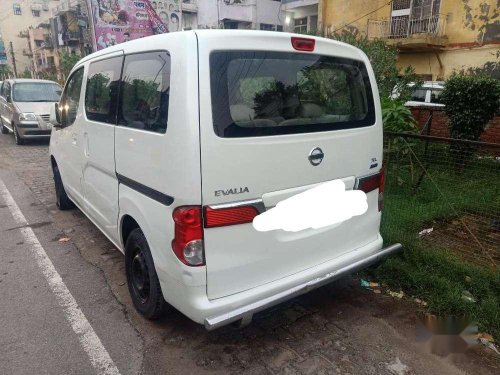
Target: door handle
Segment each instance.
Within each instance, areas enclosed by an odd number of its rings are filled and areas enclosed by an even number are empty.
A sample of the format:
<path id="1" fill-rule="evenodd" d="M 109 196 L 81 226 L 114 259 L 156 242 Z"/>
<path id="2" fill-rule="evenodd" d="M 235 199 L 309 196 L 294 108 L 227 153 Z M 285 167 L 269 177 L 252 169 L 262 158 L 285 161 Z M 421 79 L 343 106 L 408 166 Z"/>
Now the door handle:
<path id="1" fill-rule="evenodd" d="M 84 155 L 88 158 L 90 156 L 89 147 L 89 140 L 88 133 L 85 132 L 84 135 Z"/>

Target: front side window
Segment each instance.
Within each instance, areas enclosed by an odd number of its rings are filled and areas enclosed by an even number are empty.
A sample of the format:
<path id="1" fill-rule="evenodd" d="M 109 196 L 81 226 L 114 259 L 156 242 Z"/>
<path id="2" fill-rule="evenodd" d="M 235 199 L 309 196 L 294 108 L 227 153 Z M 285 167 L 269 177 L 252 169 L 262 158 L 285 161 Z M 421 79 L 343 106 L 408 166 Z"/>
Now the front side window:
<path id="1" fill-rule="evenodd" d="M 121 104 L 119 114 L 119 124 L 125 126 L 160 133 L 165 133 L 167 126 L 170 88 L 170 55 L 166 52 L 150 52 L 152 53 L 137 54 L 126 56 L 125 59 L 121 89 Z"/>
<path id="2" fill-rule="evenodd" d="M 116 124 L 116 114 L 118 99 L 119 84 L 123 58 L 121 56 L 99 61 L 90 64 L 89 69 L 85 98 L 85 109 L 88 120 L 111 124 Z"/>
<path id="3" fill-rule="evenodd" d="M 85 69 L 81 68 L 72 75 L 68 81 L 63 97 L 61 104 L 63 109 L 62 120 L 64 126 L 68 126 L 72 125 L 75 121 L 78 111 L 79 104 L 80 100 L 81 89 L 83 78 L 84 70 Z"/>
<path id="4" fill-rule="evenodd" d="M 54 83 L 25 82 L 24 82 L 20 83 L 15 83 L 13 86 L 13 101 L 18 102 L 55 102 L 59 101 L 62 90 L 58 84 Z"/>
<path id="5" fill-rule="evenodd" d="M 281 52 L 241 51 L 213 52 L 210 57 L 212 109 L 214 131 L 221 137 L 245 137 L 302 133 L 352 128 L 373 125 L 375 121 L 374 103 L 368 74 L 363 62 L 348 59 L 317 55 Z"/>

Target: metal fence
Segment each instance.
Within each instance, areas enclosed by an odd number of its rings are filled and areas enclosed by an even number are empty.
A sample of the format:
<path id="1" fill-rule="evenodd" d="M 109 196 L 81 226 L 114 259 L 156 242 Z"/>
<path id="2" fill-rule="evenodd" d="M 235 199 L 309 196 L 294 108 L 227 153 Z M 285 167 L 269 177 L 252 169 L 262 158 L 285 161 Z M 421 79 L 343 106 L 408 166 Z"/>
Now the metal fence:
<path id="1" fill-rule="evenodd" d="M 454 140 L 447 138 L 410 134 L 386 133 L 384 143 L 384 161 L 386 173 L 385 205 L 382 223 L 382 233 L 387 241 L 398 242 L 409 245 L 417 243 L 428 248 L 443 249 L 454 253 L 469 261 L 486 266 L 496 268 L 500 260 L 500 144 Z"/>

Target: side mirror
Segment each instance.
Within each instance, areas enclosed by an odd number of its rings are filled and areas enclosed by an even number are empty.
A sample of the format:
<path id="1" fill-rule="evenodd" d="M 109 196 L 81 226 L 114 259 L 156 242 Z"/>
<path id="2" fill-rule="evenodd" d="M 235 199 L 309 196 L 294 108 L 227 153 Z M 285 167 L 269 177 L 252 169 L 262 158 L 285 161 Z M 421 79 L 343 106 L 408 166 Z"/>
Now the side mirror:
<path id="1" fill-rule="evenodd" d="M 55 115 L 56 123 L 54 124 L 53 125 L 54 128 L 62 128 L 61 114 L 59 108 L 59 103 L 55 103 Z"/>

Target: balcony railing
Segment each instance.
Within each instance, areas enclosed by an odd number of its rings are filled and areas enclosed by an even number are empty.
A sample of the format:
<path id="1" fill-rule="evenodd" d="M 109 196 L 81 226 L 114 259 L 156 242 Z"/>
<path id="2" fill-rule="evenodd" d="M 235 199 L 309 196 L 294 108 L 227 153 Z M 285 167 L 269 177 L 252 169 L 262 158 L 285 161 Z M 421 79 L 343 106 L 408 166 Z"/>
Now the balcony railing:
<path id="1" fill-rule="evenodd" d="M 62 13 L 70 11 L 76 11 L 78 7 L 79 3 L 79 0 L 62 0 L 59 5 L 58 5 L 52 9 L 52 13 L 54 17 L 61 14 Z"/>
<path id="2" fill-rule="evenodd" d="M 446 16 L 439 14 L 428 17 L 419 18 L 399 17 L 395 17 L 390 20 L 368 20 L 368 37 L 371 38 L 396 39 L 409 38 L 416 36 L 425 36 L 444 37 L 446 32 Z"/>
<path id="3" fill-rule="evenodd" d="M 182 0 L 181 7 L 182 11 L 191 12 L 196 12 L 198 11 L 198 7 L 197 0 Z"/>

